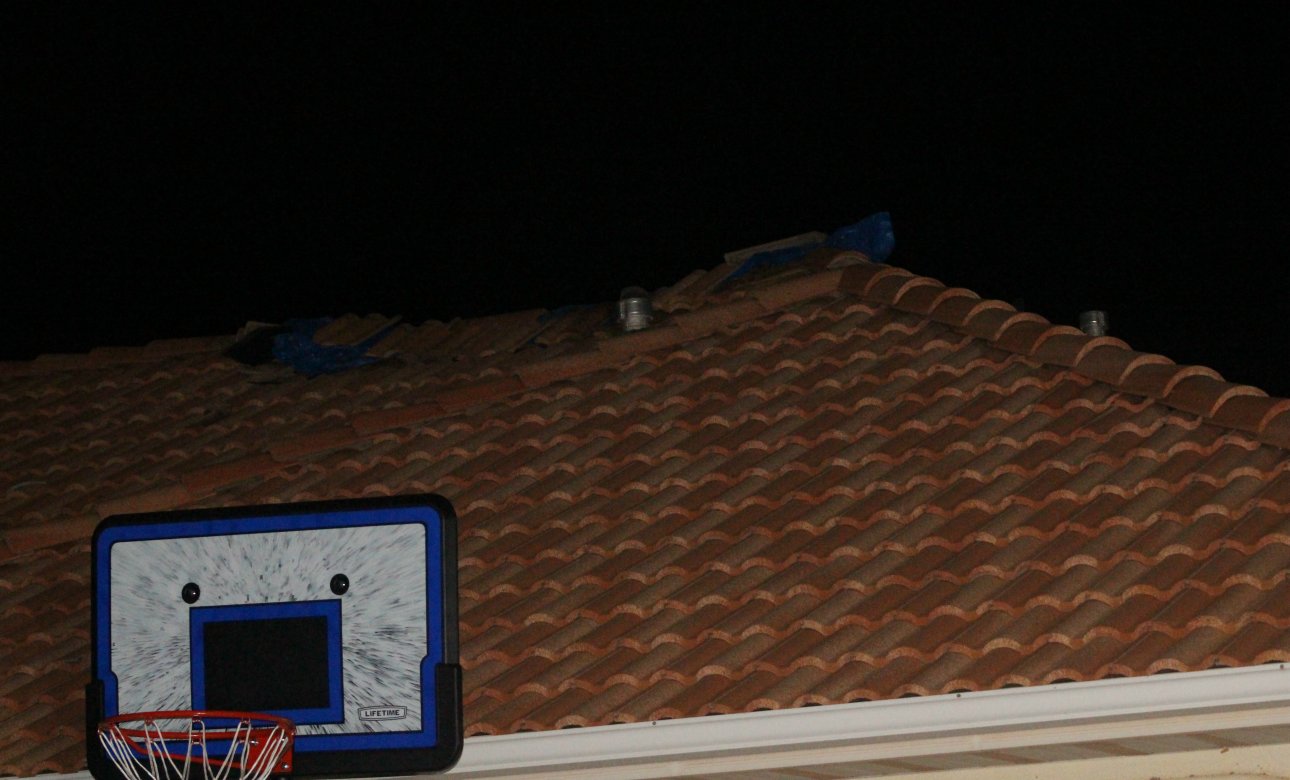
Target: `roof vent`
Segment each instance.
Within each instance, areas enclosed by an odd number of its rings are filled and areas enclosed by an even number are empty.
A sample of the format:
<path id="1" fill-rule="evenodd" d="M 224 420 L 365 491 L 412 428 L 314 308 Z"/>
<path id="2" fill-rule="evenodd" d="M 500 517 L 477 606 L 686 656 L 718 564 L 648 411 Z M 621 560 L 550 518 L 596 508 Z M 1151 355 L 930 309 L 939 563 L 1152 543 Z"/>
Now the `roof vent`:
<path id="1" fill-rule="evenodd" d="M 651 297 L 644 288 L 633 286 L 622 290 L 618 304 L 618 321 L 623 330 L 630 333 L 648 328 L 653 319 L 653 310 Z"/>
<path id="2" fill-rule="evenodd" d="M 1100 310 L 1091 310 L 1082 312 L 1079 316 L 1079 328 L 1087 335 L 1096 337 L 1105 336 L 1109 333 L 1109 322 L 1107 312 Z"/>

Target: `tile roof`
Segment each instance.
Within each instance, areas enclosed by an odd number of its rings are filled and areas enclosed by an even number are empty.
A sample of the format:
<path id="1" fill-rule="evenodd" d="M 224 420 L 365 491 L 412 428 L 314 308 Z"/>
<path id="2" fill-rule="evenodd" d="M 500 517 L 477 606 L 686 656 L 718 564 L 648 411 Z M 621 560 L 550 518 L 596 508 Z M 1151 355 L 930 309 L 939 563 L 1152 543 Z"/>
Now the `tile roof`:
<path id="1" fill-rule="evenodd" d="M 76 770 L 83 766 L 83 686 L 88 678 L 88 538 L 97 520 L 111 513 L 434 491 L 451 498 L 460 514 L 461 627 L 468 735 L 495 734 L 1290 660 L 1290 402 L 1103 337 L 1097 339 L 930 279 L 837 252 L 817 254 L 783 276 L 723 287 L 730 265 L 693 274 L 655 297 L 665 316 L 650 330 L 619 336 L 608 326 L 609 306 L 394 327 L 370 351 L 380 362 L 308 381 L 279 366 L 248 367 L 222 355 L 233 339 L 186 340 L 0 365 L 0 747 L 0 776 Z M 352 345 L 394 323 L 381 316 L 332 322 L 318 338 Z"/>

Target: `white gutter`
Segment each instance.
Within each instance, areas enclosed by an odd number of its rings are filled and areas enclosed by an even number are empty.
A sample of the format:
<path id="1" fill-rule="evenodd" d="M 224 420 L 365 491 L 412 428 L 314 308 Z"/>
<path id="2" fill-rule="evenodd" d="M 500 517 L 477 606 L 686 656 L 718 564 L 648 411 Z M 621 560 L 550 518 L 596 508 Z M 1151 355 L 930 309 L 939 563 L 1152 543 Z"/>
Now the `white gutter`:
<path id="1" fill-rule="evenodd" d="M 462 758 L 449 774 L 458 777 L 647 778 L 860 760 L 885 760 L 965 752 L 1290 724 L 1290 670 L 1283 664 L 1082 682 L 848 704 L 504 735 L 467 738 Z M 88 772 L 63 775 L 40 775 L 41 780 L 89 780 Z"/>
<path id="2" fill-rule="evenodd" d="M 893 759 L 931 750 L 940 752 L 1087 741 L 1143 735 L 1290 723 L 1290 672 L 1285 664 L 1092 681 L 848 704 L 473 738 L 467 739 L 462 759 L 449 773 L 462 777 L 551 775 L 569 777 L 578 769 L 615 766 L 614 778 L 683 775 L 679 762 L 726 757 L 731 760 L 704 761 L 703 771 L 731 771 L 829 761 L 830 748 L 864 748 L 863 759 Z M 777 753 L 789 763 L 765 757 Z"/>

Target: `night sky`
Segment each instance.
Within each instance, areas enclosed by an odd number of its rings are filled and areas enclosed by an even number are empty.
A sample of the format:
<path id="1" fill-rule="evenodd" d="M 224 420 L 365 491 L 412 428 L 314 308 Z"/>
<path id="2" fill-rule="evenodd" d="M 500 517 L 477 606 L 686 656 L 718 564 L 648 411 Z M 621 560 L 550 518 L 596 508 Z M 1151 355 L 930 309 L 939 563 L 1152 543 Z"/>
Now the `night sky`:
<path id="1" fill-rule="evenodd" d="M 880 7 L 714 4 L 566 6 L 540 13 L 520 4 L 476 4 L 403 14 L 391 6 L 164 6 L 134 17 L 89 3 L 4 6 L 5 210 L 12 218 L 0 237 L 6 276 L 2 359 L 235 331 L 245 323 L 374 311 L 420 321 L 610 300 L 629 284 L 657 288 L 719 263 L 728 251 L 812 230 L 831 231 L 881 209 L 891 212 L 898 246 L 890 262 L 1073 325 L 1085 309 L 1107 309 L 1113 333 L 1138 349 L 1213 367 L 1228 378 L 1290 397 L 1290 284 L 1283 262 L 1290 244 L 1288 6 L 1245 4 L 1183 17 L 1172 5 L 906 5 Z"/>

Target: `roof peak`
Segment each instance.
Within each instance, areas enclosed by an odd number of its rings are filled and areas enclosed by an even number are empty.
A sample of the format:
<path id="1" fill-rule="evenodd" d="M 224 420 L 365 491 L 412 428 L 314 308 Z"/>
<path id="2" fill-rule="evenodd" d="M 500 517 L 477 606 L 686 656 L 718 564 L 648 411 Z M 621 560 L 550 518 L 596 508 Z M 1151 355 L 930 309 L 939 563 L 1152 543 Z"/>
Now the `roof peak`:
<path id="1" fill-rule="evenodd" d="M 935 321 L 1001 349 L 1110 385 L 1116 391 L 1144 397 L 1226 428 L 1250 434 L 1265 444 L 1290 450 L 1290 399 L 1274 398 L 1254 387 L 1226 382 L 1216 371 L 1200 366 L 1177 365 L 1163 356 L 1135 351 L 1119 338 L 1088 336 L 1075 327 L 1052 324 L 1038 314 L 1019 312 L 1005 302 L 979 298 L 976 294 L 900 268 L 872 263 L 859 253 L 827 249 L 813 253 L 800 265 L 774 278 L 753 281 L 722 292 L 711 292 L 725 277 L 706 274 L 677 294 L 696 307 L 687 310 L 680 299 L 673 299 L 671 312 L 648 329 L 625 334 L 613 330 L 564 344 L 564 349 L 517 351 L 477 372 L 474 378 L 426 390 L 415 404 L 356 413 L 327 430 L 274 440 L 261 451 L 245 453 L 232 460 L 175 475 L 175 482 L 98 505 L 94 516 L 69 520 L 64 527 L 39 526 L 12 530 L 0 538 L 0 557 L 85 536 L 99 517 L 122 512 L 151 511 L 185 505 L 241 480 L 273 472 L 282 466 L 395 429 L 405 428 L 621 364 L 625 357 L 676 346 L 820 297 L 843 295 Z M 164 358 L 164 349 L 143 347 L 138 360 Z M 179 349 L 169 354 L 192 354 Z"/>

